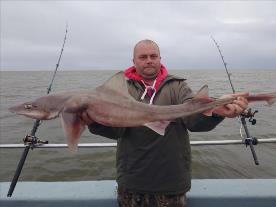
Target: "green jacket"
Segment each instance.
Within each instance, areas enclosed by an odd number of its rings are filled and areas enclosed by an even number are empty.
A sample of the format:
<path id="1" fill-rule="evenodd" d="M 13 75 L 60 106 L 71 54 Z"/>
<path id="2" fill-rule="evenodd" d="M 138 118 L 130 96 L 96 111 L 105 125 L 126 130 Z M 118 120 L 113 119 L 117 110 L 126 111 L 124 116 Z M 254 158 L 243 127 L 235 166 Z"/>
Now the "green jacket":
<path id="1" fill-rule="evenodd" d="M 117 139 L 117 152 L 116 156 L 117 166 L 117 181 L 118 185 L 135 192 L 148 193 L 177 194 L 187 192 L 191 186 L 191 151 L 188 131 L 207 131 L 211 130 L 219 123 L 223 120 L 223 118 L 213 117 L 208 117 L 201 114 L 180 118 L 172 121 L 167 128 L 164 136 L 160 135 L 145 126 L 129 128 L 116 128 L 108 127 L 98 124 L 93 124 L 89 126 L 89 130 L 93 133 L 113 139 Z M 191 89 L 186 84 L 185 79 L 176 77 L 169 74 L 166 79 L 161 84 L 153 100 L 153 104 L 158 105 L 174 105 L 183 103 L 187 99 L 193 96 Z M 129 93 L 138 101 L 144 92 L 144 87 L 134 80 L 128 80 Z M 143 102 L 148 103 L 150 98 L 146 96 Z"/>

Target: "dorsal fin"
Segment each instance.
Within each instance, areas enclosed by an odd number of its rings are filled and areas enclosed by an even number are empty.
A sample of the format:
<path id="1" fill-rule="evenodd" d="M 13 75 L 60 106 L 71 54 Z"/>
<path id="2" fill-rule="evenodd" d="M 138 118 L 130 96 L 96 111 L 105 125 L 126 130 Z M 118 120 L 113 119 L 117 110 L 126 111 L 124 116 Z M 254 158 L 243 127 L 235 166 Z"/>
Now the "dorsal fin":
<path id="1" fill-rule="evenodd" d="M 209 97 L 209 92 L 208 85 L 204 85 L 204 87 L 203 85 L 194 97 L 195 98 L 205 98 Z"/>
<path id="2" fill-rule="evenodd" d="M 128 91 L 128 89 L 126 79 L 123 71 L 120 71 L 114 75 L 109 79 L 101 86 L 98 88 L 102 89 L 100 90 L 111 89 L 119 94 L 123 95 L 125 97 L 131 97 Z"/>

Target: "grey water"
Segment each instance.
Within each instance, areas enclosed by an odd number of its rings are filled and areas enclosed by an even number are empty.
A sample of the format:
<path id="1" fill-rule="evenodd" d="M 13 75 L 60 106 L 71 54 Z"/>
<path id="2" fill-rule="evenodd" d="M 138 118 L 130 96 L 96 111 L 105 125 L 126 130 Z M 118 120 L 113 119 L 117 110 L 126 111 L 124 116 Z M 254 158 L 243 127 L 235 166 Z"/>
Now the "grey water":
<path id="1" fill-rule="evenodd" d="M 67 149 L 35 149 L 30 151 L 19 180 L 24 181 L 60 181 L 114 179 L 116 175 L 115 160 L 116 148 L 107 148 L 93 149 L 80 149 L 74 154 Z M 254 146 L 260 163 L 259 167 L 254 164 L 250 148 L 243 145 L 211 146 L 192 146 L 192 158 L 193 162 L 192 169 L 193 178 L 276 178 L 276 143 L 271 144 L 261 144 Z M 10 113 L 7 108 L 11 106 L 46 94 L 46 90 L 51 79 L 52 71 L 1 71 L 0 82 L 1 91 L 0 98 L 0 144 L 6 144 L 10 143 L 15 144 L 22 143 L 22 139 L 31 131 L 33 123 L 31 119 Z M 101 84 L 117 71 L 58 71 L 54 84 L 52 92 L 57 92 L 84 89 L 91 89 Z M 202 85 L 207 84 L 210 90 L 210 96 L 216 97 L 232 92 L 224 70 L 174 70 L 169 73 L 185 77 L 192 90 L 197 91 Z M 234 70 L 231 75 L 236 91 L 249 91 L 253 93 L 276 91 L 276 70 Z M 259 111 L 255 117 L 257 121 L 256 125 L 248 125 L 251 135 L 258 138 L 267 138 L 276 137 L 276 105 L 269 107 L 261 103 L 250 106 L 255 110 Z M 240 122 L 236 119 L 226 119 L 211 132 L 190 133 L 190 140 L 211 140 L 240 139 Z M 0 181 L 10 181 L 12 178 L 22 153 L 24 149 L 0 149 Z M 47 140 L 51 143 L 66 143 L 59 119 L 44 121 L 39 128 L 36 135 L 43 140 Z M 81 137 L 81 143 L 104 142 L 113 142 L 113 140 L 90 134 L 87 129 Z"/>

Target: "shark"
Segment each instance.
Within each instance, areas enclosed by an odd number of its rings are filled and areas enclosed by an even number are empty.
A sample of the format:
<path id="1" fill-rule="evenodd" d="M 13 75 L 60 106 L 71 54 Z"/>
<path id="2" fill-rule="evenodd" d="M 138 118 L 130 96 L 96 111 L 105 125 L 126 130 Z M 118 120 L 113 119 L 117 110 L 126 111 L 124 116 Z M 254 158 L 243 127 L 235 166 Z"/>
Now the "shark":
<path id="1" fill-rule="evenodd" d="M 215 107 L 232 103 L 237 97 L 221 98 L 217 99 L 209 97 L 208 92 L 208 86 L 204 85 L 193 97 L 188 99 L 181 104 L 164 106 L 158 105 L 151 105 L 140 102 L 134 99 L 128 92 L 127 81 L 122 71 L 117 73 L 108 80 L 102 85 L 90 90 L 83 90 L 59 93 L 43 96 L 31 101 L 26 102 L 9 108 L 9 111 L 21 115 L 34 119 L 43 120 L 50 120 L 60 117 L 69 149 L 76 150 L 80 137 L 86 126 L 81 117 L 82 112 L 86 112 L 93 121 L 107 126 L 116 127 L 130 127 L 145 126 L 153 130 L 163 136 L 166 128 L 172 120 L 180 117 L 184 117 L 208 111 L 212 111 Z M 271 105 L 276 101 L 276 92 L 250 95 L 246 97 L 249 102 L 260 101 L 264 101 Z"/>

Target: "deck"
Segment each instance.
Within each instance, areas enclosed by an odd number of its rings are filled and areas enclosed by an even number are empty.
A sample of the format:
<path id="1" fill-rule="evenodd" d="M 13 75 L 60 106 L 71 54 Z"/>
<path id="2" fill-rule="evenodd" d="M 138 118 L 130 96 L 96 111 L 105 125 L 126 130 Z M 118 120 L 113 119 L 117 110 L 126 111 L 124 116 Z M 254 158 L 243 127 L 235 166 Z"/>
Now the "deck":
<path id="1" fill-rule="evenodd" d="M 10 183 L 8 182 L 4 182 L 0 183 L 0 207 L 25 207 L 29 206 L 42 207 L 48 206 L 55 207 L 59 206 L 74 207 L 80 206 L 83 207 L 109 207 L 117 206 L 116 199 L 116 182 L 112 180 L 108 180 L 104 181 L 91 181 L 69 182 L 19 182 L 16 187 L 12 197 L 8 198 L 6 197 Z M 205 179 L 201 180 L 192 180 L 192 190 L 187 194 L 189 207 L 206 207 L 210 206 L 215 207 L 276 207 L 276 179 Z"/>

